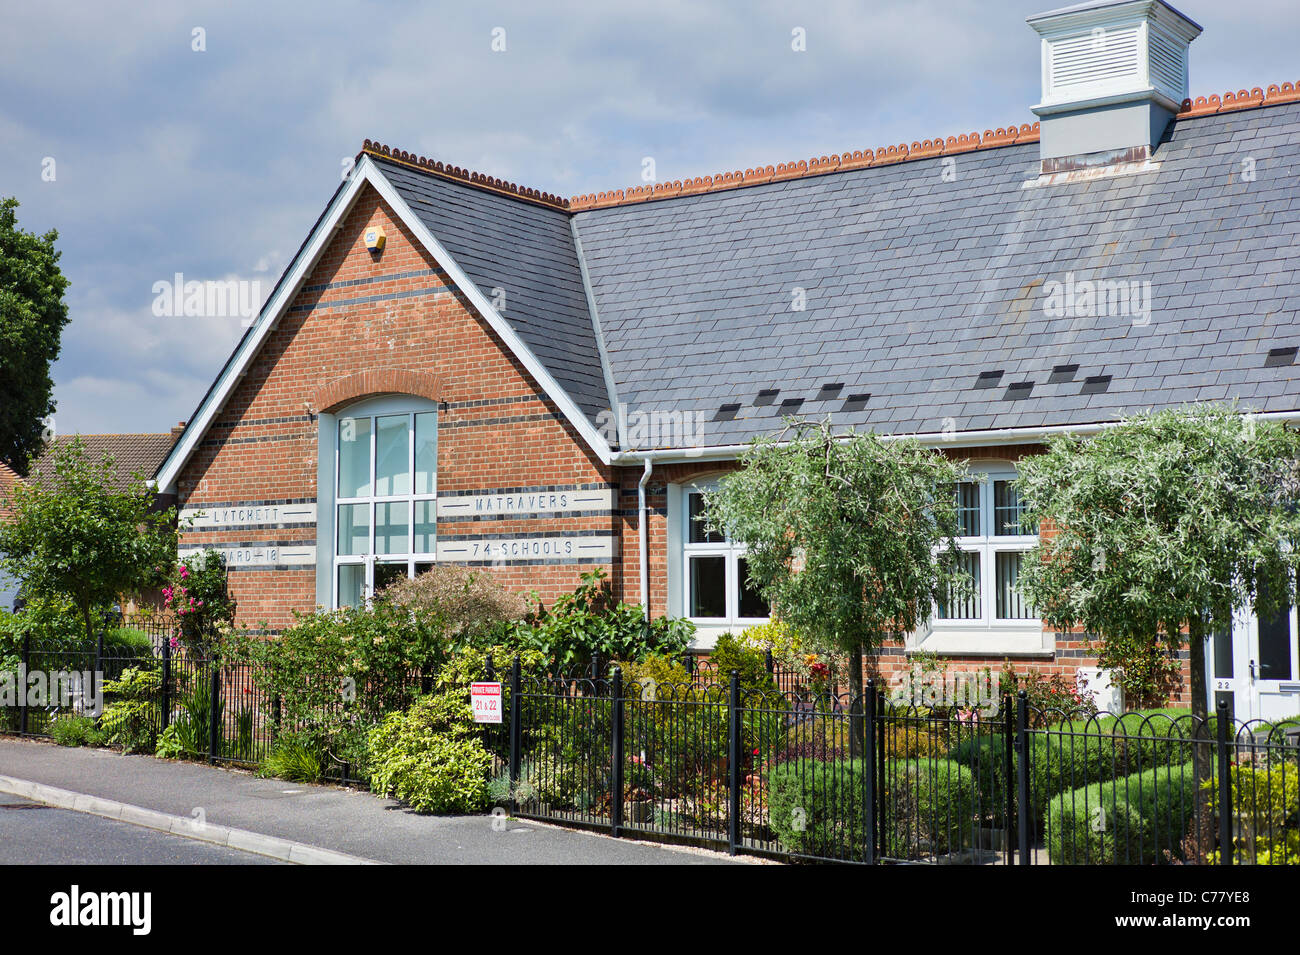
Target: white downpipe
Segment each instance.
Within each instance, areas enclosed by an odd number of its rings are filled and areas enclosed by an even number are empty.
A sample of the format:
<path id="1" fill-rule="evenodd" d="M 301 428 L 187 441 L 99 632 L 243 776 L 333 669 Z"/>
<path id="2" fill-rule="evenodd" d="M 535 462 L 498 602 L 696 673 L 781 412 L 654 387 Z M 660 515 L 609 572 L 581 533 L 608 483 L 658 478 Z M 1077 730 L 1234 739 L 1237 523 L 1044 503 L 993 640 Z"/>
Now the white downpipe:
<path id="1" fill-rule="evenodd" d="M 639 537 L 640 559 L 640 599 L 643 610 L 643 617 L 647 622 L 650 616 L 649 603 L 649 584 L 648 561 L 649 546 L 648 535 L 648 514 L 646 486 L 653 470 L 653 460 L 647 456 L 644 460 L 643 474 L 638 484 Z"/>

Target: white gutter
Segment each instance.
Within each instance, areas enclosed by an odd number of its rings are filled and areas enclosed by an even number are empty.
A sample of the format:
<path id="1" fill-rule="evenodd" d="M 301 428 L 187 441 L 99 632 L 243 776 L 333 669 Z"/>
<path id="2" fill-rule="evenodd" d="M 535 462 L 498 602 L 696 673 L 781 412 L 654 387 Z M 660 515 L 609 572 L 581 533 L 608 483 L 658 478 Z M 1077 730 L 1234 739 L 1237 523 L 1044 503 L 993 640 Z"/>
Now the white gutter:
<path id="1" fill-rule="evenodd" d="M 642 476 L 638 484 L 640 571 L 640 598 L 643 611 L 643 618 L 648 622 L 650 618 L 649 593 L 648 555 L 649 551 L 647 518 L 648 514 L 646 486 L 653 470 L 653 460 L 646 456 Z"/>
<path id="2" fill-rule="evenodd" d="M 1123 421 L 1112 421 L 1073 426 L 1051 426 L 984 430 L 955 433 L 939 432 L 881 435 L 881 440 L 888 442 L 911 439 L 924 445 L 958 448 L 1032 442 L 1058 434 L 1072 433 L 1082 435 L 1094 434 L 1121 425 Z M 624 466 L 638 462 L 722 461 L 735 459 L 750 448 L 751 444 L 735 444 L 731 445 L 624 451 L 614 455 L 612 464 Z M 1248 413 L 1252 417 L 1263 420 L 1300 421 L 1300 411 Z"/>

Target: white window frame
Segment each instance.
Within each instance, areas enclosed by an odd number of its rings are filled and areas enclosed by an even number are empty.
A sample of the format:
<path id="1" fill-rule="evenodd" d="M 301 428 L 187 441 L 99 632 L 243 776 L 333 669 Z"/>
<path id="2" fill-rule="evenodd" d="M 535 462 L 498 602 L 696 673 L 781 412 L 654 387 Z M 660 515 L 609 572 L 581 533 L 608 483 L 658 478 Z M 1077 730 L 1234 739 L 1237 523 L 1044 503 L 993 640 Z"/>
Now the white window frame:
<path id="1" fill-rule="evenodd" d="M 770 617 L 742 617 L 739 613 L 741 582 L 738 562 L 748 554 L 746 545 L 735 542 L 726 534 L 722 542 L 692 542 L 690 538 L 691 508 L 691 496 L 706 494 L 717 489 L 719 482 L 715 480 L 690 483 L 681 487 L 679 514 L 677 518 L 681 558 L 680 564 L 681 574 L 681 614 L 700 628 L 716 629 L 720 632 L 731 629 L 740 629 L 769 622 Z M 691 557 L 722 556 L 725 560 L 725 584 L 726 614 L 722 617 L 691 617 L 692 595 Z"/>
<path id="2" fill-rule="evenodd" d="M 908 649 L 932 652 L 1013 655 L 1050 655 L 1053 650 L 1052 641 L 1044 631 L 1041 618 L 997 618 L 997 599 L 996 562 L 998 553 L 1024 553 L 1038 544 L 1038 535 L 995 535 L 995 484 L 999 481 L 1015 481 L 1017 474 L 1013 465 L 1000 464 L 971 469 L 970 476 L 975 480 L 980 506 L 980 535 L 957 537 L 958 550 L 979 555 L 980 567 L 979 595 L 981 612 L 978 618 L 940 618 L 937 601 L 932 607 L 930 622 L 906 640 Z"/>
<path id="3" fill-rule="evenodd" d="M 417 565 L 436 563 L 437 515 L 437 466 L 438 422 L 436 409 L 426 408 L 408 410 L 409 406 L 389 409 L 366 402 L 354 409 L 338 414 L 330 424 L 334 429 L 334 452 L 330 478 L 333 490 L 330 523 L 334 529 L 330 536 L 331 570 L 330 591 L 332 608 L 339 609 L 339 573 L 342 566 L 365 566 L 362 603 L 368 603 L 374 596 L 376 565 L 405 565 L 407 578 L 415 577 Z M 376 489 L 378 419 L 407 416 L 407 459 L 408 491 L 403 494 L 378 495 Z M 345 497 L 339 492 L 343 449 L 337 435 L 346 421 L 369 420 L 369 495 Z M 379 554 L 375 553 L 376 511 L 379 504 L 406 503 L 408 518 L 408 550 L 401 554 Z M 342 508 L 351 505 L 366 506 L 368 510 L 367 553 L 359 555 L 339 555 L 338 550 L 338 516 Z M 417 493 L 415 478 L 416 416 L 424 414 L 433 415 L 434 426 L 435 464 L 429 492 Z M 415 504 L 428 502 L 433 511 L 432 551 L 415 551 Z"/>

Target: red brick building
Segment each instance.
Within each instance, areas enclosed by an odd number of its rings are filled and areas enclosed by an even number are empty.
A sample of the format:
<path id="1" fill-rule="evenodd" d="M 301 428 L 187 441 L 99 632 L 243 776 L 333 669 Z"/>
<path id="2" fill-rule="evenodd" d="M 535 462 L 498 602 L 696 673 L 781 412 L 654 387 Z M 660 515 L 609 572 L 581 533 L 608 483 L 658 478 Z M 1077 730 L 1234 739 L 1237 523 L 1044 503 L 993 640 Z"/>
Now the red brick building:
<path id="1" fill-rule="evenodd" d="M 698 492 L 729 470 L 744 444 L 790 415 L 830 416 L 837 426 L 912 436 L 965 458 L 989 480 L 962 488 L 969 565 L 982 590 L 966 606 L 948 608 L 875 661 L 889 673 L 921 649 L 969 664 L 1011 662 L 1067 674 L 1095 664 L 1078 636 L 1047 631 L 1013 590 L 1020 555 L 1035 539 L 1004 532 L 1016 510 L 1015 463 L 1057 430 L 1096 431 L 1138 409 L 1233 398 L 1258 414 L 1290 419 L 1297 414 L 1295 244 L 1300 233 L 1300 93 L 1290 84 L 1195 100 L 1187 98 L 1187 49 L 1200 28 L 1160 1 L 1090 4 L 1030 19 L 1041 37 L 1044 87 L 1036 122 L 565 200 L 368 141 L 157 476 L 193 524 L 182 547 L 225 550 L 242 621 L 278 632 L 298 609 L 356 603 L 386 582 L 444 560 L 487 566 L 510 585 L 553 599 L 590 567 L 606 567 L 621 598 L 697 621 L 703 648 L 719 633 L 765 619 L 768 610 L 746 584 L 743 548 L 690 523 Z M 1273 625 L 1244 620 L 1237 641 L 1215 649 L 1218 688 L 1246 694 L 1246 662 L 1270 653 L 1272 682 L 1253 696 L 1257 709 L 1298 708 L 1300 672 L 1293 615 Z"/>

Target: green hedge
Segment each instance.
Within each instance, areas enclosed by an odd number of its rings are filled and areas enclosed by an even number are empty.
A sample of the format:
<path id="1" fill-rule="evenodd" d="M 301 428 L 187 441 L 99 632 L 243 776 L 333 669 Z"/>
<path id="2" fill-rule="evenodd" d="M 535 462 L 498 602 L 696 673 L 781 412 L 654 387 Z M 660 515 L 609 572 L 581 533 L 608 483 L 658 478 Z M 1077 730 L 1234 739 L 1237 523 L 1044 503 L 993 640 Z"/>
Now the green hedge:
<path id="1" fill-rule="evenodd" d="M 793 853 L 849 860 L 862 860 L 864 848 L 865 765 L 862 760 L 802 760 L 779 763 L 768 772 L 768 820 L 784 848 Z M 885 857 L 912 858 L 955 851 L 970 845 L 974 821 L 974 780 L 968 768 L 946 759 L 887 760 L 880 796 L 892 810 L 882 840 Z"/>
<path id="2" fill-rule="evenodd" d="M 1061 793 L 1050 802 L 1047 811 L 1047 848 L 1052 864 L 1150 864 L 1182 857 L 1183 841 L 1194 817 L 1195 787 L 1192 763 L 1175 766 L 1164 766 Z"/>
<path id="3" fill-rule="evenodd" d="M 1191 720 L 1181 710 L 1135 712 L 1127 715 L 1060 724 L 1047 730 L 1032 730 L 1030 736 L 1030 806 L 1035 830 L 1042 828 L 1048 803 L 1057 795 L 1088 785 L 1118 779 L 1146 770 L 1191 761 L 1193 752 Z M 1002 818 L 1006 810 L 1007 789 L 1005 744 L 1001 733 L 966 740 L 949 751 L 947 757 L 971 769 L 977 784 L 977 808 L 981 815 Z M 1014 806 L 1015 796 L 1014 755 L 1010 797 Z"/>

